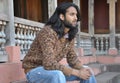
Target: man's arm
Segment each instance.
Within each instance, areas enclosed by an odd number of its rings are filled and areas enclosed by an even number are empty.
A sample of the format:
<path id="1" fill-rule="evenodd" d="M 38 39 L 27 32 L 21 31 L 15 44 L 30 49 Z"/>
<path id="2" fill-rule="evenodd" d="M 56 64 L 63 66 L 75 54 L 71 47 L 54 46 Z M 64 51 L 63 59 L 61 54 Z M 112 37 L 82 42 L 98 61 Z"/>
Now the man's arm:
<path id="1" fill-rule="evenodd" d="M 74 75 L 85 80 L 89 79 L 89 78 L 91 74 L 89 70 L 89 69 L 83 67 L 82 63 L 81 62 L 76 54 L 74 50 L 74 41 L 72 41 L 70 47 L 70 48 L 67 55 L 67 61 L 70 67 L 71 66 L 73 68 L 72 75 Z"/>
<path id="2" fill-rule="evenodd" d="M 70 67 L 71 66 L 73 68 L 77 69 L 81 69 L 82 68 L 82 64 L 80 60 L 79 59 L 79 58 L 76 54 L 74 50 L 74 40 L 72 40 L 70 44 L 69 50 L 67 54 L 67 61 Z"/>

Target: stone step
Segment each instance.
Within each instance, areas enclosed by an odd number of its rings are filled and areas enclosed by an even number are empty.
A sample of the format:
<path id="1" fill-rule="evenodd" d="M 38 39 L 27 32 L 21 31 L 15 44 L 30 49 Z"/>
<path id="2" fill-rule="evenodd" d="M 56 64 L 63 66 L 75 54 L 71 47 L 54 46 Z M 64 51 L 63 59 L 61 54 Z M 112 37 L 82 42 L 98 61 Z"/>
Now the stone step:
<path id="1" fill-rule="evenodd" d="M 120 64 L 111 64 L 107 65 L 107 70 L 110 72 L 120 72 Z"/>
<path id="2" fill-rule="evenodd" d="M 96 57 L 97 62 L 105 64 L 120 64 L 120 55 L 115 56 L 105 55 L 101 56 L 103 55 L 99 56 Z"/>
<path id="3" fill-rule="evenodd" d="M 101 74 L 96 76 L 97 82 L 98 83 L 120 83 L 120 82 L 114 82 L 118 80 L 114 80 L 116 77 L 120 75 L 120 72 L 105 72 Z"/>
<path id="4" fill-rule="evenodd" d="M 10 83 L 29 83 L 25 80 L 21 80 L 19 81 L 15 81 Z M 69 81 L 66 83 L 81 83 L 78 81 Z"/>
<path id="5" fill-rule="evenodd" d="M 95 75 L 98 75 L 99 74 L 107 71 L 106 65 L 105 64 L 97 63 L 91 63 L 93 64 L 88 64 L 89 67 L 92 68 L 93 71 Z"/>
<path id="6" fill-rule="evenodd" d="M 106 65 L 98 63 L 94 63 L 87 65 L 87 66 L 91 67 L 95 74 L 96 75 L 100 74 L 101 73 L 106 71 Z M 19 80 L 21 81 L 10 82 L 13 83 L 27 83 L 27 81 L 25 80 Z M 81 83 L 78 81 L 69 81 L 66 83 Z"/>
<path id="7" fill-rule="evenodd" d="M 69 81 L 66 83 L 80 83 L 80 81 Z"/>
<path id="8" fill-rule="evenodd" d="M 26 79 L 21 80 L 12 82 L 10 83 L 28 83 Z"/>

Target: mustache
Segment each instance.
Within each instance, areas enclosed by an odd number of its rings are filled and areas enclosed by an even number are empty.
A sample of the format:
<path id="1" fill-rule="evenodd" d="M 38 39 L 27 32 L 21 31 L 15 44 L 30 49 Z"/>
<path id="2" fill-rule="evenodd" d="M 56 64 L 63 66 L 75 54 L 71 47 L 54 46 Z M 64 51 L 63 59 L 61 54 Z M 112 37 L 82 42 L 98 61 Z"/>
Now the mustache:
<path id="1" fill-rule="evenodd" d="M 78 24 L 75 25 L 77 26 L 73 26 L 72 24 L 65 22 L 64 21 L 64 25 L 66 28 L 73 29 L 78 27 Z"/>

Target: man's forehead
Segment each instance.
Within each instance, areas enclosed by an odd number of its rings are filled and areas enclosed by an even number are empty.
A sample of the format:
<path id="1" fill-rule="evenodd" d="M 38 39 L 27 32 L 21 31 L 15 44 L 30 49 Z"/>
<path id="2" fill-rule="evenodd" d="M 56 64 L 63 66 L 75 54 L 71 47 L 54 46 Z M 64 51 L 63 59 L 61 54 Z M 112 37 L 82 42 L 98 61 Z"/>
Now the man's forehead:
<path id="1" fill-rule="evenodd" d="M 77 11 L 75 7 L 72 6 L 70 7 L 65 11 L 68 12 L 73 12 L 77 13 Z"/>

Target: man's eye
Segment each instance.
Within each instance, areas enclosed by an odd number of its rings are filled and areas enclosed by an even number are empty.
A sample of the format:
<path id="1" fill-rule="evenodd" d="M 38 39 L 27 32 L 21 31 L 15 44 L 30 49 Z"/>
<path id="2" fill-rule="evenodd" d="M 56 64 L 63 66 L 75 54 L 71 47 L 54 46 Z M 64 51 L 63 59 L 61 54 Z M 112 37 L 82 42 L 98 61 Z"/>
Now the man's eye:
<path id="1" fill-rule="evenodd" d="M 69 14 L 72 16 L 75 14 L 73 13 Z"/>

